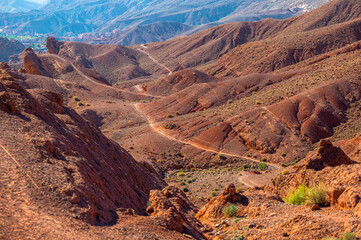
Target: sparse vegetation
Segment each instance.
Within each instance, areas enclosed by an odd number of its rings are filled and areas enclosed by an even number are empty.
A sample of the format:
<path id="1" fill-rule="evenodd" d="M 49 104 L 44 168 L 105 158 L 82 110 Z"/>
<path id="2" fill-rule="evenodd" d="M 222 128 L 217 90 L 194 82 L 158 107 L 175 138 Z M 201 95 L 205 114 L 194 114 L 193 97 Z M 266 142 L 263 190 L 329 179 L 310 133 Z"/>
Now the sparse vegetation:
<path id="1" fill-rule="evenodd" d="M 297 205 L 301 205 L 305 204 L 308 205 L 312 205 L 316 204 L 320 206 L 327 206 L 329 203 L 327 195 L 327 189 L 325 184 L 321 182 L 319 182 L 310 187 L 310 188 L 305 185 L 306 184 L 302 184 L 293 192 L 289 193 L 289 195 L 283 200 L 287 203 Z"/>
<path id="2" fill-rule="evenodd" d="M 356 234 L 351 232 L 347 232 L 349 233 L 344 233 L 339 240 L 357 240 L 358 238 Z"/>
<path id="3" fill-rule="evenodd" d="M 247 238 L 243 235 L 236 235 L 232 237 L 231 240 L 247 240 Z"/>
<path id="4" fill-rule="evenodd" d="M 263 163 L 259 163 L 258 168 L 259 170 L 264 171 L 268 169 L 268 165 L 267 164 L 262 162 Z"/>
<path id="5" fill-rule="evenodd" d="M 286 169 L 282 171 L 281 174 L 284 175 L 289 175 L 289 170 Z"/>
<path id="6" fill-rule="evenodd" d="M 226 159 L 226 157 L 221 153 L 219 153 L 218 156 L 219 159 Z"/>
<path id="7" fill-rule="evenodd" d="M 84 105 L 80 100 L 78 103 L 77 101 L 77 106 L 84 106 Z"/>
<path id="8" fill-rule="evenodd" d="M 175 129 L 176 128 L 176 124 L 175 124 L 171 122 L 165 122 L 163 125 L 164 128 L 170 130 Z"/>
<path id="9" fill-rule="evenodd" d="M 81 100 L 76 96 L 73 96 L 73 100 L 78 102 L 79 101 Z"/>
<path id="10" fill-rule="evenodd" d="M 210 195 L 212 197 L 214 197 L 218 195 L 218 192 L 216 191 L 212 191 Z"/>
<path id="11" fill-rule="evenodd" d="M 185 174 L 183 169 L 182 170 L 181 168 L 177 174 L 178 177 L 184 176 Z"/>
<path id="12" fill-rule="evenodd" d="M 226 218 L 227 216 L 227 218 L 236 216 L 236 215 L 238 211 L 238 206 L 236 204 L 232 204 L 230 203 L 225 207 L 223 209 L 223 213 Z"/>
<path id="13" fill-rule="evenodd" d="M 297 159 L 289 165 L 292 166 L 293 166 L 297 164 L 297 163 L 302 159 L 298 157 L 299 158 L 295 158 Z"/>
<path id="14" fill-rule="evenodd" d="M 186 187 L 184 187 L 183 190 L 183 192 L 189 192 L 189 189 Z"/>
<path id="15" fill-rule="evenodd" d="M 171 114 L 167 114 L 166 118 L 172 118 L 175 117 Z"/>

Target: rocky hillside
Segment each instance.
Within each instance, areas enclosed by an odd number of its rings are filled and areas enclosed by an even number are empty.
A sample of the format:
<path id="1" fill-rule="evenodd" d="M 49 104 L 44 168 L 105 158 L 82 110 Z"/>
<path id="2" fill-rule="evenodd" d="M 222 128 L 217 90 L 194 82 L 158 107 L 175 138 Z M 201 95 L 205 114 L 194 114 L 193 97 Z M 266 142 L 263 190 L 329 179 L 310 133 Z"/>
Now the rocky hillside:
<path id="1" fill-rule="evenodd" d="M 190 30 L 194 28 L 189 25 L 184 24 L 175 22 L 156 22 L 154 23 L 141 25 L 132 27 L 113 34 L 106 38 L 101 41 L 102 44 L 114 44 L 126 46 L 133 45 L 142 44 L 150 42 L 159 42 L 164 41 Z"/>
<path id="2" fill-rule="evenodd" d="M 9 57 L 15 54 L 18 54 L 22 52 L 25 48 L 25 46 L 18 41 L 14 40 L 10 40 L 6 38 L 1 38 L 0 36 L 0 61 L 4 61 L 8 62 L 9 61 Z"/>
<path id="3" fill-rule="evenodd" d="M 1 163 L 2 169 L 1 180 L 4 185 L 5 176 L 13 171 L 13 166 L 18 165 L 18 170 L 11 177 L 22 183 L 23 193 L 33 205 L 42 205 L 43 210 L 57 215 L 61 213 L 67 216 L 74 216 L 92 224 L 105 224 L 114 223 L 118 217 L 115 213 L 117 208 L 131 208 L 140 213 L 144 213 L 150 189 L 158 189 L 166 185 L 154 172 L 138 163 L 123 149 L 117 144 L 108 139 L 93 125 L 83 119 L 72 109 L 65 107 L 61 95 L 47 91 L 36 89 L 27 91 L 19 85 L 24 78 L 14 72 L 1 70 L 0 100 L 2 135 L 11 138 L 6 140 L 2 139 L 0 143 L 2 159 Z"/>

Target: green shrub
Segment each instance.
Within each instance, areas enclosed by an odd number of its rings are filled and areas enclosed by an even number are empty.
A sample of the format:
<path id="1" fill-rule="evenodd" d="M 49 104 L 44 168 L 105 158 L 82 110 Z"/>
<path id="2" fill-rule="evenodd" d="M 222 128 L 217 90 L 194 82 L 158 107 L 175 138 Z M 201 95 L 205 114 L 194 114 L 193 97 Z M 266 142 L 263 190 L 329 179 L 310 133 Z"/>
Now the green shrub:
<path id="1" fill-rule="evenodd" d="M 284 157 L 286 156 L 286 153 L 282 153 L 281 156 Z"/>
<path id="2" fill-rule="evenodd" d="M 308 189 L 307 196 L 305 203 L 305 204 L 309 205 L 313 205 L 316 204 L 320 206 L 326 206 L 330 203 L 328 201 L 327 188 L 325 184 L 321 182 L 317 182 L 319 183 L 313 185 L 312 187 Z"/>
<path id="3" fill-rule="evenodd" d="M 358 239 L 356 234 L 355 233 L 347 232 L 349 233 L 345 233 L 341 236 L 340 240 L 356 240 Z"/>
<path id="4" fill-rule="evenodd" d="M 219 153 L 218 156 L 219 159 L 226 159 L 226 157 L 221 153 Z"/>
<path id="5" fill-rule="evenodd" d="M 267 160 L 264 156 L 261 160 L 263 162 L 267 162 Z"/>
<path id="6" fill-rule="evenodd" d="M 225 217 L 228 217 L 226 218 L 232 217 L 236 215 L 238 211 L 238 206 L 236 204 L 232 204 L 230 203 L 225 207 L 223 209 L 223 213 Z"/>
<path id="7" fill-rule="evenodd" d="M 84 106 L 84 104 L 80 101 L 78 101 L 77 104 L 77 106 Z"/>
<path id="8" fill-rule="evenodd" d="M 243 235 L 236 235 L 232 237 L 231 240 L 247 240 L 247 238 Z"/>
<path id="9" fill-rule="evenodd" d="M 308 188 L 306 185 L 302 184 L 293 192 L 289 193 L 287 197 L 283 200 L 287 203 L 295 205 L 302 205 L 306 201 L 306 197 L 308 189 Z"/>
<path id="10" fill-rule="evenodd" d="M 212 191 L 210 195 L 212 197 L 214 197 L 218 195 L 218 192 L 216 191 Z"/>
<path id="11" fill-rule="evenodd" d="M 175 124 L 171 122 L 165 122 L 163 125 L 164 128 L 167 129 L 172 130 L 170 129 L 175 129 L 176 128 L 176 124 Z"/>
<path id="12" fill-rule="evenodd" d="M 175 117 L 171 114 L 167 114 L 166 118 L 167 117 L 168 118 L 172 118 Z"/>
<path id="13" fill-rule="evenodd" d="M 259 163 L 258 168 L 259 170 L 263 171 L 267 169 L 268 167 L 268 165 L 262 162 L 263 163 Z"/>
<path id="14" fill-rule="evenodd" d="M 310 188 L 305 185 L 306 184 L 302 184 L 293 192 L 289 193 L 287 197 L 283 200 L 287 203 L 297 205 L 301 205 L 305 204 L 308 205 L 312 205 L 316 204 L 320 206 L 326 206 L 329 204 L 327 196 L 327 189 L 326 185 L 320 182 L 316 184 L 315 184 Z"/>
<path id="15" fill-rule="evenodd" d="M 183 190 L 183 192 L 189 192 L 189 189 L 186 187 L 184 187 Z"/>

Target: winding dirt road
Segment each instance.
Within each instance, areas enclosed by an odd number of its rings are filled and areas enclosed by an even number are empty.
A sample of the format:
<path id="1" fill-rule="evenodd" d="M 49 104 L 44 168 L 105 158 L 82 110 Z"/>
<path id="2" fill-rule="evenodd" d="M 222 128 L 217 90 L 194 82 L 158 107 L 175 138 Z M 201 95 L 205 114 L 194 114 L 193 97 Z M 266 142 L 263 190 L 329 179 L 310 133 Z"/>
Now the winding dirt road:
<path id="1" fill-rule="evenodd" d="M 218 154 L 222 154 L 226 156 L 232 157 L 236 157 L 244 159 L 258 163 L 262 163 L 259 160 L 252 158 L 229 153 L 216 151 L 208 148 L 205 148 L 197 144 L 179 139 L 169 135 L 164 132 L 156 126 L 154 121 L 142 111 L 139 107 L 139 103 L 134 103 L 133 105 L 135 110 L 145 118 L 149 126 L 157 133 L 173 141 L 179 142 L 183 144 L 190 145 L 197 148 L 202 150 L 207 151 Z M 62 61 L 69 62 L 72 66 L 82 77 L 91 82 L 99 86 L 133 94 L 138 94 L 120 89 L 96 81 L 96 80 L 92 79 L 86 75 L 71 62 L 64 58 L 58 55 L 52 54 L 45 54 L 42 56 L 51 56 L 61 60 Z M 172 73 L 172 71 L 162 64 L 157 61 L 153 57 L 143 50 L 138 49 L 146 54 L 155 62 L 159 64 Z M 279 166 L 273 164 L 267 163 L 268 165 L 272 166 L 277 169 L 279 169 Z M 159 97 L 148 94 L 143 94 L 139 93 L 139 95 L 149 96 L 154 97 Z M 106 129 L 102 131 L 107 131 Z"/>
<path id="2" fill-rule="evenodd" d="M 143 44 L 140 48 L 135 48 L 139 51 L 145 54 L 154 62 L 160 66 L 165 69 L 169 72 L 169 75 L 173 74 L 173 71 L 163 64 L 161 63 L 156 59 L 148 52 L 143 49 L 145 49 L 148 47 Z"/>

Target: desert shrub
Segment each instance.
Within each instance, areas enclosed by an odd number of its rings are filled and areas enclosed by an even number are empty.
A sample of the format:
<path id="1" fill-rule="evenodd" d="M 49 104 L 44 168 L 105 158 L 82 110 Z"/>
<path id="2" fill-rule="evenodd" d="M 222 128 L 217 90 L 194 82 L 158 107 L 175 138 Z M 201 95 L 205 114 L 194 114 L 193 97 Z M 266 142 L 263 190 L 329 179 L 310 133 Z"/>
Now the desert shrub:
<path id="1" fill-rule="evenodd" d="M 176 110 L 175 115 L 179 116 L 177 115 L 179 115 L 181 114 L 177 111 Z"/>
<path id="2" fill-rule="evenodd" d="M 221 153 L 219 153 L 218 156 L 219 159 L 226 159 L 226 157 Z"/>
<path id="3" fill-rule="evenodd" d="M 296 157 L 296 160 L 290 164 L 292 166 L 298 163 L 298 162 L 302 159 L 298 157 L 297 159 Z"/>
<path id="4" fill-rule="evenodd" d="M 285 169 L 280 173 L 283 175 L 289 175 L 289 170 Z"/>
<path id="5" fill-rule="evenodd" d="M 263 171 L 267 169 L 268 167 L 268 165 L 262 162 L 263 163 L 259 163 L 258 168 L 259 170 Z"/>
<path id="6" fill-rule="evenodd" d="M 218 192 L 216 191 L 212 191 L 210 195 L 212 197 L 214 197 L 218 195 Z"/>
<path id="7" fill-rule="evenodd" d="M 185 174 L 183 169 L 180 169 L 178 173 L 177 172 L 177 176 L 180 176 L 178 177 L 183 176 L 185 175 Z"/>
<path id="8" fill-rule="evenodd" d="M 235 204 L 233 204 L 229 203 L 228 205 L 223 208 L 223 213 L 225 217 L 228 217 L 226 218 L 232 217 L 236 215 L 238 211 L 238 206 Z"/>
<path id="9" fill-rule="evenodd" d="M 308 205 L 312 205 L 316 204 L 320 206 L 326 206 L 330 203 L 328 201 L 327 188 L 325 184 L 321 182 L 317 182 L 319 183 L 313 185 L 312 187 L 308 189 L 307 195 L 305 203 Z"/>
<path id="10" fill-rule="evenodd" d="M 286 167 L 286 164 L 284 163 L 279 164 L 283 167 Z"/>
<path id="11" fill-rule="evenodd" d="M 356 234 L 355 233 L 347 232 L 349 233 L 345 233 L 341 236 L 340 240 L 357 240 L 358 238 Z"/>
<path id="12" fill-rule="evenodd" d="M 172 130 L 170 129 L 175 129 L 176 128 L 176 124 L 175 124 L 171 122 L 165 122 L 163 125 L 164 128 L 167 129 Z"/>
<path id="13" fill-rule="evenodd" d="M 167 114 L 166 118 L 167 117 L 168 118 L 172 118 L 175 117 L 171 114 Z"/>
<path id="14" fill-rule="evenodd" d="M 77 104 L 77 106 L 84 106 L 84 104 L 80 101 L 78 101 Z"/>
<path id="15" fill-rule="evenodd" d="M 287 203 L 295 205 L 301 205 L 305 202 L 308 189 L 308 188 L 306 185 L 302 184 L 293 192 L 289 193 L 287 197 L 283 200 Z"/>
<path id="16" fill-rule="evenodd" d="M 232 237 L 231 240 L 247 240 L 247 238 L 243 235 L 236 235 Z"/>
<path id="17" fill-rule="evenodd" d="M 264 156 L 261 160 L 263 162 L 267 162 L 267 160 Z"/>
<path id="18" fill-rule="evenodd" d="M 77 96 L 73 96 L 73 100 L 76 101 L 80 101 L 80 100 Z"/>
<path id="19" fill-rule="evenodd" d="M 183 190 L 183 192 L 189 192 L 189 189 L 186 187 L 184 187 Z"/>
<path id="20" fill-rule="evenodd" d="M 286 156 L 286 153 L 282 153 L 281 156 L 284 157 Z"/>
<path id="21" fill-rule="evenodd" d="M 287 203 L 297 205 L 301 205 L 305 204 L 308 205 L 312 205 L 316 204 L 320 206 L 327 206 L 329 202 L 328 203 L 327 193 L 327 189 L 326 185 L 321 182 L 319 182 L 315 184 L 310 188 L 305 185 L 306 184 L 301 184 L 296 190 L 288 194 L 288 196 L 283 200 Z"/>

